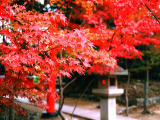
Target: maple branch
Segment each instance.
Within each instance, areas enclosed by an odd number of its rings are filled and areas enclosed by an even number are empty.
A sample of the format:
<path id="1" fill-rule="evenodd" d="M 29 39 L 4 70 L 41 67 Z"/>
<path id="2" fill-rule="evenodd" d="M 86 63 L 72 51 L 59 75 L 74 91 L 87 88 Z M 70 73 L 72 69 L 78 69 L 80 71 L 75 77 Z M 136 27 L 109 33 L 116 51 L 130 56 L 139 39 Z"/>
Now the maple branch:
<path id="1" fill-rule="evenodd" d="M 77 78 L 75 78 L 73 79 L 65 85 L 63 89 L 66 89 L 70 84 L 74 82 Z"/>
<path id="2" fill-rule="evenodd" d="M 111 44 L 112 44 L 113 39 L 116 33 L 116 31 L 115 31 L 112 36 L 110 40 L 109 38 L 110 42 L 109 46 L 110 45 L 108 50 L 109 52 L 112 48 Z"/>
<path id="3" fill-rule="evenodd" d="M 57 46 L 48 50 L 42 51 L 39 52 L 48 52 L 59 47 L 58 44 Z"/>
<path id="4" fill-rule="evenodd" d="M 85 93 L 93 82 L 95 81 L 93 80 L 92 79 L 84 90 L 82 94 L 80 96 L 78 100 L 77 100 L 73 110 L 71 114 L 71 120 L 72 120 L 73 114 L 79 102 L 81 97 L 83 97 Z"/>
<path id="5" fill-rule="evenodd" d="M 60 95 L 59 106 L 58 110 L 59 116 L 63 119 L 61 120 L 65 120 L 65 119 L 61 111 L 64 103 L 64 95 L 62 94 L 64 94 L 63 81 L 62 76 L 59 77 L 59 81 L 60 89 L 59 88 Z M 62 58 L 62 51 L 60 54 L 60 58 Z"/>
<path id="6" fill-rule="evenodd" d="M 112 36 L 111 39 L 112 41 L 116 33 L 116 31 L 115 31 Z"/>
<path id="7" fill-rule="evenodd" d="M 158 18 L 157 17 L 147 5 L 146 2 L 145 4 L 143 0 L 142 1 L 144 5 L 147 9 L 149 11 L 159 24 L 160 24 L 160 22 Z"/>
<path id="8" fill-rule="evenodd" d="M 61 112 L 64 102 L 64 95 L 63 97 L 64 90 L 62 84 L 63 84 L 62 77 L 59 77 L 59 81 L 60 89 L 60 97 L 59 104 L 58 113 L 62 119 L 63 120 L 65 120 L 63 114 L 62 116 L 62 112 Z"/>

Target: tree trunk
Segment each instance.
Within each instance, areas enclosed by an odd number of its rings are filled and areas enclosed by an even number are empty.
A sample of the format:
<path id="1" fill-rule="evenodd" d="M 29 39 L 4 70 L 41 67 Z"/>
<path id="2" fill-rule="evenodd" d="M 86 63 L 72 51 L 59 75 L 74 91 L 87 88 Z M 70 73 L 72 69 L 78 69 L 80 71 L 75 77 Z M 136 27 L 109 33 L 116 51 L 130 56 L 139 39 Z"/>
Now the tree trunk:
<path id="1" fill-rule="evenodd" d="M 128 103 L 129 105 L 128 98 L 128 90 L 130 82 L 130 72 L 128 72 L 128 78 L 127 85 L 125 93 L 126 95 L 125 94 L 126 98 L 126 116 L 128 116 Z"/>
<path id="2" fill-rule="evenodd" d="M 66 120 L 65 119 L 61 111 L 64 103 L 64 98 L 63 94 L 64 94 L 63 88 L 63 84 L 62 77 L 59 78 L 60 92 L 60 97 L 59 104 L 58 113 L 60 116 L 62 120 Z"/>
<path id="3" fill-rule="evenodd" d="M 9 107 L 9 120 L 14 120 L 14 109 L 11 107 Z"/>
<path id="4" fill-rule="evenodd" d="M 149 80 L 149 70 L 147 67 L 146 74 L 146 79 L 144 83 L 144 109 L 143 114 L 149 114 L 150 112 L 148 109 L 148 94 Z"/>

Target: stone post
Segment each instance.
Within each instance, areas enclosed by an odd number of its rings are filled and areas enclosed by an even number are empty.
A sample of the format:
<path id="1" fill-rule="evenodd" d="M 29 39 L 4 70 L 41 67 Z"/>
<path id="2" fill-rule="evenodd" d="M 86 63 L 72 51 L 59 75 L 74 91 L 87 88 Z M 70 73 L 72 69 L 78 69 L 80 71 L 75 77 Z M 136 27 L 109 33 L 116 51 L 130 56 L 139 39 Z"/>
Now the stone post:
<path id="1" fill-rule="evenodd" d="M 103 85 L 99 86 L 99 88 L 95 89 L 94 88 L 92 92 L 95 94 L 99 95 L 101 97 L 100 102 L 100 108 L 101 108 L 100 112 L 101 112 L 100 114 L 101 120 L 116 120 L 116 97 L 122 95 L 124 91 L 123 89 L 118 89 L 117 86 L 107 86 L 106 88 L 104 87 L 100 87 Z M 116 80 L 115 83 L 117 82 Z"/>
<path id="2" fill-rule="evenodd" d="M 116 120 L 116 99 L 114 98 L 107 99 L 106 97 L 106 99 L 102 99 L 100 100 L 101 112 L 101 120 Z"/>

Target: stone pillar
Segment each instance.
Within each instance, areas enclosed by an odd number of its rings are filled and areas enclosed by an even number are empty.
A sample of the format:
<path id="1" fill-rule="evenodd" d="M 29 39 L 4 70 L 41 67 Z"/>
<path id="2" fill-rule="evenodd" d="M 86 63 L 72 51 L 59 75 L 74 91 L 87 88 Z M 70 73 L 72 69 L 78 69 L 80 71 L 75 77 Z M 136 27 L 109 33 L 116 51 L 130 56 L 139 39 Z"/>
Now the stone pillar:
<path id="1" fill-rule="evenodd" d="M 100 101 L 101 111 L 101 120 L 116 120 L 116 98 L 109 98 L 107 99 L 106 97 L 105 99 L 101 99 Z"/>
<path id="2" fill-rule="evenodd" d="M 107 99 L 102 99 L 100 100 L 101 112 L 101 120 L 116 120 L 116 99 L 114 98 L 108 98 L 110 99 L 105 98 Z"/>
<path id="3" fill-rule="evenodd" d="M 122 93 L 123 95 L 124 90 L 122 89 L 118 89 L 115 87 L 108 87 L 110 88 L 102 89 L 93 89 L 93 93 L 97 94 L 97 95 L 101 96 L 100 103 L 101 111 L 100 116 L 101 114 L 101 120 L 116 120 L 116 97 L 121 95 Z"/>

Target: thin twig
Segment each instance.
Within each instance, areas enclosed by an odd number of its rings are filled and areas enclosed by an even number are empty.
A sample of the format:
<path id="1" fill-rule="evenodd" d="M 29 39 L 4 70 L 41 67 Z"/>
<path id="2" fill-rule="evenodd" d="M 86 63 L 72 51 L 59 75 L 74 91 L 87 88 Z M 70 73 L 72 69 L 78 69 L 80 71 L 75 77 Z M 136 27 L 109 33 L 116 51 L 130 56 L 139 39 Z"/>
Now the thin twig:
<path id="1" fill-rule="evenodd" d="M 109 40 L 110 40 L 109 48 L 108 50 L 109 52 L 112 48 L 111 45 L 114 37 L 116 33 L 116 32 L 115 30 L 112 36 Z"/>
<path id="2" fill-rule="evenodd" d="M 66 120 L 65 119 L 61 111 L 64 103 L 64 97 L 63 92 L 64 94 L 63 84 L 63 80 L 61 75 L 59 78 L 60 92 L 60 97 L 59 104 L 58 113 L 62 120 Z M 61 51 L 60 58 L 64 57 L 62 55 L 62 53 Z"/>
<path id="3" fill-rule="evenodd" d="M 116 33 L 116 31 L 115 31 L 112 36 L 110 40 L 114 40 L 113 39 Z"/>
<path id="4" fill-rule="evenodd" d="M 156 20 L 160 25 L 160 22 L 158 18 L 157 17 L 147 5 L 146 2 L 145 4 L 143 0 L 142 1 L 143 5 L 147 8 L 149 12 L 151 12 L 152 15 Z"/>
<path id="5" fill-rule="evenodd" d="M 76 78 L 75 78 L 66 85 L 63 87 L 62 84 L 62 78 L 59 79 L 60 89 L 60 95 L 59 106 L 58 110 L 59 116 L 63 119 L 61 120 L 65 120 L 65 119 L 61 111 L 64 103 L 64 94 L 63 96 L 64 92 L 64 89 L 68 87 L 70 84 L 76 80 Z"/>
<path id="6" fill-rule="evenodd" d="M 59 112 L 59 116 L 63 119 L 61 120 L 65 120 L 64 116 L 63 116 L 62 112 Z"/>
<path id="7" fill-rule="evenodd" d="M 130 72 L 128 72 L 128 78 L 126 90 L 125 95 L 126 93 L 126 116 L 128 116 L 128 109 L 129 111 L 128 106 L 128 91 L 130 83 Z"/>
<path id="8" fill-rule="evenodd" d="M 73 110 L 71 114 L 71 120 L 72 120 L 73 114 L 79 102 L 81 97 L 83 97 L 85 93 L 93 82 L 95 80 L 90 81 L 90 82 L 83 92 L 80 96 L 78 100 L 77 100 Z"/>
<path id="9" fill-rule="evenodd" d="M 73 79 L 64 86 L 63 89 L 64 90 L 72 83 L 78 78 L 75 78 Z"/>
<path id="10" fill-rule="evenodd" d="M 64 103 L 64 99 L 63 92 L 64 91 L 63 88 L 62 83 L 63 85 L 62 77 L 59 77 L 59 81 L 60 89 L 60 96 L 59 105 L 58 112 L 59 116 L 63 119 L 61 120 L 65 120 L 63 114 L 62 116 L 62 112 L 61 111 Z"/>

